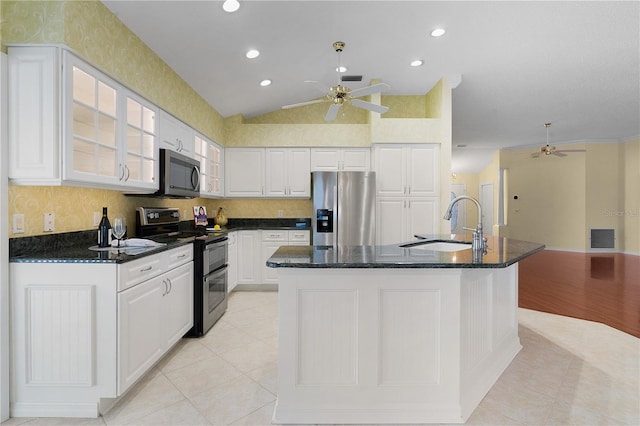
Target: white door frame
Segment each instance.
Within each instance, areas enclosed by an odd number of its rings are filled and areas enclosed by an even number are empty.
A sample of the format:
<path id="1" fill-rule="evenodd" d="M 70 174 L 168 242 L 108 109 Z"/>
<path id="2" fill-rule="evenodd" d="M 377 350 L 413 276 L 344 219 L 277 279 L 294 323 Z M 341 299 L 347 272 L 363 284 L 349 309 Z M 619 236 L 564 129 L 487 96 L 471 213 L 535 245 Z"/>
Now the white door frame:
<path id="1" fill-rule="evenodd" d="M 483 225 L 483 233 L 486 235 L 493 235 L 494 213 L 494 201 L 495 197 L 494 192 L 494 186 L 493 182 L 487 182 L 479 184 L 479 201 L 482 207 L 483 217 L 480 219 Z M 489 194 L 485 195 L 484 190 L 490 190 L 490 200 L 485 199 Z"/>
<path id="2" fill-rule="evenodd" d="M 8 163 L 7 159 L 8 155 L 7 124 L 7 55 L 0 51 L 0 219 L 0 267 L 0 422 L 4 421 L 10 417 L 9 404 L 10 383 L 9 374 L 10 367 L 9 310 L 8 238 Z"/>

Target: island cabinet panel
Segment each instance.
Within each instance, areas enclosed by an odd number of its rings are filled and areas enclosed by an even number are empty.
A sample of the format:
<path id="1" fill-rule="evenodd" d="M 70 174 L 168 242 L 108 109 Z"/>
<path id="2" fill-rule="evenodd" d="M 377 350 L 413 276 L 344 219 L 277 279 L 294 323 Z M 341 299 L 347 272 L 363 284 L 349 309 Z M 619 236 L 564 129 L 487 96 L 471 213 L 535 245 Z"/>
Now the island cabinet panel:
<path id="1" fill-rule="evenodd" d="M 274 423 L 359 424 L 392 423 L 464 423 L 521 348 L 517 331 L 517 264 L 503 268 L 336 268 L 279 267 L 279 312 L 278 398 L 274 415 Z"/>

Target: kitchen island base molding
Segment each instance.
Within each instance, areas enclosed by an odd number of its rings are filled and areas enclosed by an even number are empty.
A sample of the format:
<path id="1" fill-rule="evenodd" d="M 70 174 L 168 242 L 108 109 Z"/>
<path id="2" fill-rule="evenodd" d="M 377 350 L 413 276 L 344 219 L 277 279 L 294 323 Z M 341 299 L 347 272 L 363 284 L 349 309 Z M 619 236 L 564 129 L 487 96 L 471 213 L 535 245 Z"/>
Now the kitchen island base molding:
<path id="1" fill-rule="evenodd" d="M 336 423 L 464 423 L 521 349 L 518 333 L 517 312 L 517 263 L 505 268 L 417 269 L 367 269 L 279 268 L 279 318 L 288 318 L 279 324 L 278 399 L 274 412 L 274 422 L 283 424 Z"/>

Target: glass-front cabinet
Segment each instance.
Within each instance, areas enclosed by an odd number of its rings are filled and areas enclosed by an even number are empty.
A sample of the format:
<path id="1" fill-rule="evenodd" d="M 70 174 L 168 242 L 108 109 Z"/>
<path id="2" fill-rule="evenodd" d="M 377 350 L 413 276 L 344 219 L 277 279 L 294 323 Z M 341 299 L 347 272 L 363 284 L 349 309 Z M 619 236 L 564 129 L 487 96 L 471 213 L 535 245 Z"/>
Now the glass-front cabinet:
<path id="1" fill-rule="evenodd" d="M 200 191 L 201 196 L 211 198 L 223 196 L 223 156 L 222 147 L 216 143 L 196 133 L 195 138 L 194 157 L 200 161 L 201 182 Z"/>
<path id="2" fill-rule="evenodd" d="M 65 62 L 66 67 L 64 92 L 66 96 L 65 101 L 65 158 L 64 179 L 69 180 L 135 188 L 148 188 L 152 189 L 156 187 L 155 150 L 157 127 L 156 122 L 157 109 L 151 104 L 84 62 L 65 52 Z"/>

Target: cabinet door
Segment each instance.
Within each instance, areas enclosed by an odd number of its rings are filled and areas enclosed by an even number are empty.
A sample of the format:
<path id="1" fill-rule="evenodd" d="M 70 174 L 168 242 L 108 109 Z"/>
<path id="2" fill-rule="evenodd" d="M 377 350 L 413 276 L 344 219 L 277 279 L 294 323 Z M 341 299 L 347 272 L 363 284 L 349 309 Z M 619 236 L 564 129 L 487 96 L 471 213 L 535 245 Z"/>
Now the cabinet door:
<path id="1" fill-rule="evenodd" d="M 266 266 L 266 262 L 275 252 L 281 245 L 285 245 L 288 243 L 274 242 L 262 242 L 262 263 L 261 261 L 262 278 L 261 282 L 271 284 L 278 284 L 278 275 L 277 268 L 271 268 Z"/>
<path id="2" fill-rule="evenodd" d="M 369 148 L 344 148 L 342 151 L 342 159 L 341 170 L 346 171 L 369 171 L 371 167 L 371 159 L 370 161 L 371 151 Z"/>
<path id="3" fill-rule="evenodd" d="M 435 145 L 421 145 L 407 148 L 406 162 L 407 162 L 406 170 L 407 174 L 407 194 L 411 196 L 432 197 L 437 197 L 439 194 L 439 148 Z"/>
<path id="4" fill-rule="evenodd" d="M 63 179 L 103 184 L 120 185 L 126 174 L 125 165 L 122 161 L 118 143 L 120 138 L 118 117 L 122 114 L 118 83 L 69 53 L 64 52 L 65 75 L 64 88 L 66 101 L 63 109 L 65 116 L 65 165 L 63 169 Z"/>
<path id="5" fill-rule="evenodd" d="M 266 172 L 265 178 L 266 196 L 275 197 L 283 197 L 288 196 L 288 172 L 287 167 L 289 163 L 287 157 L 288 151 L 284 148 L 269 148 L 265 150 L 266 162 L 265 168 Z"/>
<path id="6" fill-rule="evenodd" d="M 238 284 L 260 284 L 261 268 L 260 262 L 262 258 L 260 254 L 260 248 L 259 231 L 239 231 L 237 235 L 238 253 Z"/>
<path id="7" fill-rule="evenodd" d="M 128 187 L 158 189 L 158 166 L 156 144 L 157 125 L 156 120 L 158 110 L 155 106 L 131 92 L 126 91 L 125 106 L 125 136 L 122 140 L 121 161 L 124 165 L 124 174 L 121 178 Z"/>
<path id="8" fill-rule="evenodd" d="M 224 174 L 226 196 L 231 197 L 262 197 L 264 194 L 264 160 L 265 152 L 263 148 L 225 148 L 225 167 Z"/>
<path id="9" fill-rule="evenodd" d="M 16 182 L 34 182 L 34 184 L 44 184 L 59 183 L 61 179 L 60 138 L 60 116 L 59 87 L 61 63 L 58 49 L 49 47 L 8 47 L 8 95 L 9 125 L 7 126 L 9 134 L 9 177 Z M 39 118 L 34 120 L 34 111 L 38 111 Z"/>
<path id="10" fill-rule="evenodd" d="M 200 161 L 201 183 L 200 195 L 207 198 L 219 197 L 223 195 L 222 176 L 222 147 L 215 143 L 197 134 L 195 136 L 194 157 Z"/>
<path id="11" fill-rule="evenodd" d="M 406 220 L 406 216 L 407 202 L 406 198 L 400 197 L 388 197 L 384 198 L 378 198 L 376 202 L 376 244 L 381 245 L 399 243 L 407 241 Z"/>
<path id="12" fill-rule="evenodd" d="M 166 289 L 163 295 L 161 309 L 164 322 L 162 327 L 163 333 L 163 341 L 166 349 L 170 348 L 175 343 L 182 338 L 185 333 L 193 326 L 194 291 L 193 262 L 189 262 L 171 271 L 161 277 Z"/>
<path id="13" fill-rule="evenodd" d="M 311 191 L 310 158 L 310 149 L 306 148 L 293 148 L 288 150 L 287 166 L 288 176 L 288 196 L 293 197 L 310 197 Z"/>
<path id="14" fill-rule="evenodd" d="M 120 395 L 148 370 L 164 353 L 165 345 L 161 324 L 163 320 L 160 308 L 165 286 L 159 276 L 134 287 L 118 293 L 118 395 Z"/>
<path id="15" fill-rule="evenodd" d="M 166 112 L 161 110 L 159 116 L 159 135 L 160 147 L 178 152 L 191 157 L 193 155 L 194 147 L 194 137 L 195 135 L 192 129 L 184 123 Z"/>
<path id="16" fill-rule="evenodd" d="M 312 148 L 310 154 L 310 165 L 311 171 L 339 171 L 340 151 L 338 148 Z"/>
<path id="17" fill-rule="evenodd" d="M 228 235 L 229 240 L 228 241 L 228 292 L 231 292 L 236 286 L 238 282 L 238 251 L 237 236 L 237 232 L 230 232 Z"/>
<path id="18" fill-rule="evenodd" d="M 441 216 L 439 213 L 439 204 L 437 198 L 416 198 L 412 197 L 407 199 L 407 230 L 406 241 L 414 240 L 416 234 L 439 234 L 439 219 Z"/>
<path id="19" fill-rule="evenodd" d="M 376 191 L 378 196 L 402 196 L 406 195 L 407 191 L 405 167 L 405 151 L 402 146 L 378 146 L 374 148 L 374 157 L 376 177 Z"/>

